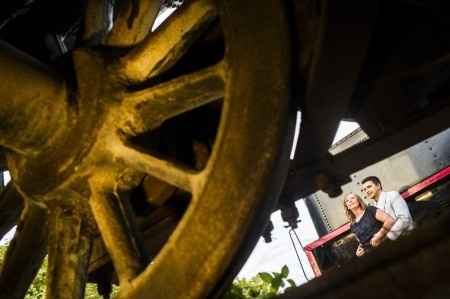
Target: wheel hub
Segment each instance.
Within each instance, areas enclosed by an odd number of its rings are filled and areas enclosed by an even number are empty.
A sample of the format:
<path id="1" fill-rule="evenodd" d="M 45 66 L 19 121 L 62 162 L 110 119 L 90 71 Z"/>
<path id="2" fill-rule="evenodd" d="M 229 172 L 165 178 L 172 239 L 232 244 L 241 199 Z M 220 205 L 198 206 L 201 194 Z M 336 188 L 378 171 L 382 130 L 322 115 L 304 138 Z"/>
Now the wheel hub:
<path id="1" fill-rule="evenodd" d="M 208 0 L 200 0 L 187 4 L 159 31 L 149 34 L 142 43 L 118 57 L 101 49 L 78 49 L 73 54 L 76 83 L 63 83 L 43 70 L 39 74 L 50 81 L 36 97 L 20 93 L 15 107 L 0 115 L 0 119 L 7 119 L 13 129 L 34 132 L 26 136 L 0 135 L 0 143 L 13 150 L 7 154 L 7 162 L 15 184 L 30 206 L 46 207 L 48 211 L 49 243 L 48 298 L 81 298 L 93 239 L 100 234 L 113 264 L 121 288 L 119 298 L 204 298 L 224 274 L 231 276 L 235 269 L 225 274 L 225 269 L 237 252 L 236 244 L 243 240 L 243 234 L 251 234 L 254 243 L 278 193 L 287 168 L 289 141 L 286 133 L 289 120 L 289 45 L 283 9 L 278 1 L 269 1 L 254 15 L 255 4 L 227 1 L 219 10 L 227 47 L 220 61 L 185 72 L 179 71 L 177 63 L 199 36 L 200 29 L 207 30 L 217 15 L 218 8 Z M 142 241 L 143 232 L 137 229 L 135 216 L 126 195 L 140 184 L 145 175 L 171 186 L 188 207 L 177 227 L 150 267 Z M 202 152 L 199 167 L 138 146 L 130 140 L 138 135 L 158 130 L 174 118 L 207 105 L 219 106 L 220 124 L 211 141 L 214 145 L 209 149 L 192 136 L 188 149 L 194 154 Z M 16 236 L 45 248 L 41 241 L 46 229 L 47 218 L 29 208 L 23 216 L 25 227 L 33 227 L 29 233 Z M 31 268 L 12 259 L 8 269 Z M 27 107 L 20 118 L 10 118 L 22 105 Z M 17 245 L 13 250 L 30 257 L 27 248 Z M 28 80 L 17 75 L 14 82 L 19 86 Z M 31 269 L 28 277 L 20 277 L 23 285 L 33 277 Z M 259 30 L 263 20 L 271 20 L 271 25 Z M 173 146 L 185 131 L 180 130 L 180 135 L 167 143 Z M 32 256 L 33 263 L 39 263 L 43 256 Z M 262 49 L 251 47 L 249 43 L 262 45 Z M 253 223 L 255 209 L 261 212 Z M 164 195 L 161 205 L 172 197 Z M 0 286 L 8 285 L 0 277 Z M 117 42 L 120 36 L 107 40 Z M 43 223 L 42 227 L 37 226 L 38 219 Z M 143 35 L 140 27 L 136 36 Z M 37 125 L 29 124 L 34 118 Z"/>

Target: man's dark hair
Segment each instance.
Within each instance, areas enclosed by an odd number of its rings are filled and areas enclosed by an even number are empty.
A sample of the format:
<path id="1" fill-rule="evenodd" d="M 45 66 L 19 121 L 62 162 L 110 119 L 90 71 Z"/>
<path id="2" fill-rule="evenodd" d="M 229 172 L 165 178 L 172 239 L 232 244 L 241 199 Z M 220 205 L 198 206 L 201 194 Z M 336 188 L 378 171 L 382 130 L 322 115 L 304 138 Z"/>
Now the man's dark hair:
<path id="1" fill-rule="evenodd" d="M 364 178 L 361 183 L 363 184 L 369 181 L 370 181 L 375 184 L 378 184 L 381 188 L 382 190 L 382 186 L 381 182 L 379 178 L 375 176 L 369 176 L 365 178 Z"/>

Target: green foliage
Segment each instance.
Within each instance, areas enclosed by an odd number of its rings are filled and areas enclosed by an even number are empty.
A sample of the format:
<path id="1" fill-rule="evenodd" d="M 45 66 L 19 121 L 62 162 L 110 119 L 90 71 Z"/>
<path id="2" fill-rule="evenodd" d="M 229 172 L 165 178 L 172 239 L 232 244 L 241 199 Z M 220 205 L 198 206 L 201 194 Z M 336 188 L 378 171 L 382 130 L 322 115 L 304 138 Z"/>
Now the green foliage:
<path id="1" fill-rule="evenodd" d="M 26 299 L 44 299 L 45 297 L 46 285 L 46 278 L 47 266 L 48 262 L 46 257 L 34 280 L 27 292 L 25 298 Z"/>
<path id="2" fill-rule="evenodd" d="M 293 280 L 288 278 L 289 270 L 287 266 L 283 266 L 279 272 L 274 272 L 270 273 L 266 272 L 262 272 L 250 279 L 241 279 L 235 280 L 230 288 L 225 294 L 223 299 L 270 299 L 274 298 L 286 287 L 295 287 L 295 284 Z M 47 260 L 46 258 L 43 264 L 35 278 L 26 295 L 25 299 L 45 299 Z M 89 283 L 86 286 L 85 295 L 85 299 L 101 299 L 101 296 L 97 292 L 96 285 Z M 3 261 L 3 259 L 6 252 L 6 246 L 0 246 L 0 265 Z M 113 288 L 112 299 L 119 289 L 118 288 Z"/>
<path id="3" fill-rule="evenodd" d="M 28 290 L 26 294 L 25 299 L 43 299 L 45 298 L 46 276 L 47 260 L 46 258 L 43 264 L 35 278 L 32 284 Z M 4 257 L 6 253 L 8 245 L 0 245 L 0 264 L 3 264 Z"/>
<path id="4" fill-rule="evenodd" d="M 43 264 L 26 294 L 25 299 L 45 299 L 46 283 L 47 261 L 47 257 L 43 263 Z M 85 291 L 85 299 L 102 299 L 102 297 L 98 294 L 97 289 L 95 284 L 87 283 Z M 2 264 L 7 247 L 3 245 L 4 246 L 0 246 L 0 264 Z M 114 296 L 117 292 L 118 288 L 113 288 L 112 296 L 110 297 L 114 298 Z"/>
<path id="5" fill-rule="evenodd" d="M 270 273 L 266 272 L 262 272 L 250 279 L 241 279 L 235 280 L 229 290 L 224 295 L 223 299 L 268 299 L 275 298 L 285 286 L 295 287 L 295 283 L 292 279 L 288 279 L 289 271 L 288 267 L 286 265 L 282 267 L 281 272 L 274 272 Z"/>

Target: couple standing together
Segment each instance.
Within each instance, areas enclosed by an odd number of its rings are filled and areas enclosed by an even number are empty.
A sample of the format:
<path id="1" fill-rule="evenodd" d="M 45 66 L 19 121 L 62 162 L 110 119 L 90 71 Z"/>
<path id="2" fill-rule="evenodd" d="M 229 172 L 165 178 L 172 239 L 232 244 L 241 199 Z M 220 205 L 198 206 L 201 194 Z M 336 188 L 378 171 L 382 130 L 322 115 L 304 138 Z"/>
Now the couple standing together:
<path id="1" fill-rule="evenodd" d="M 344 196 L 344 208 L 351 225 L 351 230 L 356 236 L 359 242 L 359 245 L 356 251 L 356 256 L 362 256 L 373 247 L 379 246 L 381 242 L 387 238 L 391 240 L 395 240 L 401 235 L 412 230 L 414 225 L 409 209 L 405 201 L 398 192 L 394 191 L 385 192 L 379 179 L 374 176 L 366 177 L 362 182 L 362 192 L 369 198 L 375 201 L 375 206 L 367 206 L 361 198 L 361 197 L 353 193 L 348 194 Z"/>

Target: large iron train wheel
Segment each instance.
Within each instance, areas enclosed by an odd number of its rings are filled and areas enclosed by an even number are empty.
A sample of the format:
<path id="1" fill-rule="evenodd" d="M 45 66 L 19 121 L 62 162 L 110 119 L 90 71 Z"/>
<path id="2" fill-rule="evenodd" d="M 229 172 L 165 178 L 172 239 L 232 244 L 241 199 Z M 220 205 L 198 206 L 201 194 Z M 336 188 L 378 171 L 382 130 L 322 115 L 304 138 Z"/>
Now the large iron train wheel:
<path id="1" fill-rule="evenodd" d="M 4 103 L 1 114 L 0 143 L 8 149 L 7 162 L 16 188 L 26 203 L 15 239 L 10 245 L 0 277 L 0 298 L 22 298 L 45 254 L 48 234 L 49 265 L 47 279 L 47 298 L 82 299 L 94 240 L 100 234 L 112 262 L 120 288 L 118 298 L 203 298 L 218 290 L 217 283 L 233 275 L 242 258 L 255 243 L 279 193 L 287 168 L 289 144 L 290 46 L 287 21 L 283 1 L 200 0 L 188 1 L 155 32 L 147 34 L 149 23 L 141 20 L 125 27 L 127 16 L 119 15 L 111 32 L 100 47 L 83 47 L 72 52 L 76 80 L 49 71 L 8 46 L 2 44 L 0 60 L 3 85 L 0 89 Z M 148 177 L 170 187 L 187 208 L 167 241 L 156 257 L 149 256 L 144 243 L 149 237 L 136 228 L 138 209 L 127 199 Z M 222 51 L 213 45 L 211 52 L 195 53 L 197 39 L 222 39 Z M 87 38 L 99 9 L 89 4 L 85 25 Z M 218 126 L 208 119 L 208 113 L 218 113 Z M 202 126 L 213 133 L 200 134 Z M 183 125 L 194 128 L 186 134 Z M 219 27 L 221 32 L 208 34 Z M 200 120 L 188 115 L 201 115 Z M 139 1 L 144 8 L 148 1 Z M 140 12 L 133 11 L 139 20 Z"/>

